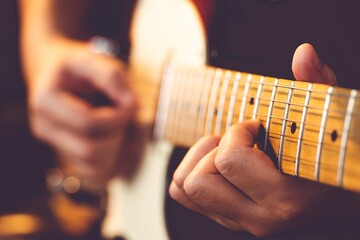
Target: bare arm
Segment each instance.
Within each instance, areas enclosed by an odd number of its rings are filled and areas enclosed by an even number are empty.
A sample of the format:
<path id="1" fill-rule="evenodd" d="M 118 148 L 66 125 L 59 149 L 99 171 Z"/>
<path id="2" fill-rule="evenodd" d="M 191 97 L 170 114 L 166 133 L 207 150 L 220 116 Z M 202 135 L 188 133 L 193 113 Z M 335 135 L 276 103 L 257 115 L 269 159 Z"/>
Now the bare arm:
<path id="1" fill-rule="evenodd" d="M 19 0 L 19 6 L 21 18 L 20 20 L 21 28 L 21 46 L 23 66 L 27 79 L 36 72 L 40 61 L 42 61 L 47 48 L 56 41 L 64 40 L 64 38 L 76 38 L 85 34 L 86 30 L 84 27 L 84 18 L 86 14 L 89 0 L 79 0 L 75 1 L 67 0 L 37 0 L 33 1 L 23 0 Z"/>
<path id="2" fill-rule="evenodd" d="M 78 40 L 87 34 L 85 23 L 86 15 L 91 0 L 33 0 L 19 0 L 21 19 L 21 48 L 22 62 L 28 90 L 29 100 L 30 126 L 33 133 L 37 138 L 52 146 L 60 157 L 60 161 L 67 169 L 71 168 L 72 172 L 81 177 L 95 179 L 101 182 L 105 182 L 112 176 L 124 168 L 125 162 L 123 147 L 124 140 L 127 136 L 127 129 L 136 109 L 135 99 L 128 85 L 124 63 L 113 57 L 92 51 L 87 41 Z M 89 99 L 96 94 L 102 94 L 113 103 L 106 106 L 94 107 Z"/>

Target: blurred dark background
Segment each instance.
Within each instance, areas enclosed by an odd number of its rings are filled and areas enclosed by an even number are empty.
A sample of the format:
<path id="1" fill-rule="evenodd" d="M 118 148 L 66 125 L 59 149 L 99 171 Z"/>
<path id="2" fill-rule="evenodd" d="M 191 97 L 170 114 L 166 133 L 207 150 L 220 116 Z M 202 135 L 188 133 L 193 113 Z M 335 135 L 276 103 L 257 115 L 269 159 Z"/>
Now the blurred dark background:
<path id="1" fill-rule="evenodd" d="M 13 0 L 1 0 L 0 3 L 0 159 L 1 163 L 0 168 L 0 213 L 5 212 L 12 211 L 33 196 L 36 196 L 46 191 L 44 176 L 45 170 L 54 165 L 53 154 L 49 148 L 35 140 L 29 133 L 26 104 L 26 91 L 21 70 L 19 51 L 19 21 L 18 16 L 17 1 Z M 129 47 L 128 31 L 130 18 L 133 6 L 135 1 L 128 0 L 124 1 L 108 0 L 109 1 L 89 0 L 89 12 L 84 22 L 84 28 L 87 28 L 88 35 L 81 38 L 87 38 L 93 35 L 99 35 L 115 39 L 119 41 L 122 48 L 121 54 L 127 55 L 129 51 Z"/>
<path id="2" fill-rule="evenodd" d="M 35 140 L 29 132 L 26 105 L 26 91 L 21 70 L 18 46 L 19 24 L 17 6 L 17 1 L 13 0 L 2 0 L 0 3 L 0 165 L 0 213 L 13 211 L 33 197 L 42 194 L 45 190 L 44 172 L 48 168 L 53 165 L 53 158 L 50 149 Z"/>
<path id="3" fill-rule="evenodd" d="M 48 169 L 57 165 L 54 154 L 49 147 L 33 138 L 28 125 L 27 102 L 27 93 L 21 69 L 21 55 L 19 51 L 19 14 L 16 0 L 0 0 L 0 6 L 0 239 L 12 240 L 25 239 L 33 240 L 48 239 L 87 239 L 101 239 L 99 229 L 101 219 L 95 221 L 90 229 L 85 232 L 75 234 L 64 231 L 61 221 L 77 221 L 81 223 L 83 219 L 74 218 L 73 214 L 77 207 L 83 203 L 70 203 L 71 209 L 67 211 L 68 219 L 60 221 L 50 208 L 61 208 L 68 205 L 73 199 L 65 199 L 60 196 L 51 195 L 46 187 L 45 174 Z M 88 0 L 88 12 L 81 26 L 86 34 L 71 36 L 85 40 L 95 35 L 99 35 L 117 40 L 121 47 L 120 56 L 128 56 L 130 47 L 128 35 L 130 20 L 135 1 L 131 0 Z M 28 234 L 17 234 L 16 231 L 22 232 L 22 225 L 20 220 L 21 216 L 11 221 L 11 225 L 7 216 L 19 216 L 19 214 L 26 214 L 34 221 L 40 224 L 40 228 L 36 229 Z M 9 235 L 9 226 L 15 226 L 17 230 Z M 96 211 L 98 207 L 89 206 L 86 211 Z M 55 200 L 57 205 L 49 204 Z"/>

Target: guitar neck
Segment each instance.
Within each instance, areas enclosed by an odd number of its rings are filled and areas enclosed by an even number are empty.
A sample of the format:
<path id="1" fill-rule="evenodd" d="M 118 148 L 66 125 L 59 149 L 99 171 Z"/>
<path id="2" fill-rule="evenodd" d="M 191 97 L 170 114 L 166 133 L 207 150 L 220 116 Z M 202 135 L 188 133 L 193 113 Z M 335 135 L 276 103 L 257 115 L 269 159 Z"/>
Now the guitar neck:
<path id="1" fill-rule="evenodd" d="M 155 137 L 160 138 L 166 138 L 176 144 L 188 147 L 195 143 L 202 136 L 211 134 L 222 135 L 231 125 L 251 119 L 259 119 L 264 127 L 264 137 L 259 139 L 259 143 L 267 153 L 273 153 L 278 169 L 284 173 L 352 190 L 360 191 L 360 135 L 356 134 L 360 108 L 359 97 L 356 90 L 352 90 L 317 84 L 273 78 L 209 67 L 198 68 L 176 67 L 169 66 L 164 73 L 159 100 L 155 129 Z"/>

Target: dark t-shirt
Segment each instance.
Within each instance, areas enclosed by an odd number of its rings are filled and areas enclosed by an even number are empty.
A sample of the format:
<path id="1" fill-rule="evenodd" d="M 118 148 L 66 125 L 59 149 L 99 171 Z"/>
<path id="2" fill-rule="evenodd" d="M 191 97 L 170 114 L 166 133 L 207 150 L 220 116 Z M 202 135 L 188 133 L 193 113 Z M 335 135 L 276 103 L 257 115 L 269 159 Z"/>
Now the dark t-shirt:
<path id="1" fill-rule="evenodd" d="M 216 10 L 209 31 L 209 63 L 219 67 L 283 78 L 294 79 L 291 68 L 293 53 L 300 44 L 307 42 L 314 45 L 323 61 L 333 69 L 337 76 L 340 86 L 360 89 L 360 72 L 356 70 L 360 65 L 360 46 L 356 43 L 360 42 L 360 16 L 358 12 L 359 1 L 329 0 L 222 0 L 217 2 Z M 249 234 L 240 234 L 229 231 L 212 222 L 206 218 L 187 210 L 173 201 L 167 196 L 166 208 L 168 229 L 171 239 L 187 240 L 192 239 L 257 239 Z M 357 222 L 344 226 L 336 226 L 324 229 L 320 223 L 293 233 L 268 239 L 356 239 L 351 232 L 356 226 Z M 172 179 L 172 175 L 187 150 L 178 148 L 174 151 L 168 173 L 168 182 Z"/>
<path id="2" fill-rule="evenodd" d="M 217 16 L 214 20 L 210 32 L 210 43 L 214 58 L 210 59 L 211 63 L 222 67 L 266 75 L 292 79 L 291 64 L 294 51 L 300 44 L 308 42 L 314 45 L 323 61 L 329 65 L 337 75 L 341 86 L 360 89 L 360 72 L 356 70 L 360 65 L 360 44 L 360 16 L 358 12 L 360 5 L 359 1 L 324 0 L 227 0 L 221 2 Z"/>

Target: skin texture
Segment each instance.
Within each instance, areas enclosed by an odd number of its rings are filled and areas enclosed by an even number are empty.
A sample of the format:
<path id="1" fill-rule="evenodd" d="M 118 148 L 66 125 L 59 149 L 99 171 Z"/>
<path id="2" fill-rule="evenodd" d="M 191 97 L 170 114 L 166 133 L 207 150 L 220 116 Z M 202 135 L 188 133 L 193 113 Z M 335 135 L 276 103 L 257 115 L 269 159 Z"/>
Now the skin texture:
<path id="1" fill-rule="evenodd" d="M 65 162 L 70 164 L 77 175 L 81 175 L 98 178 L 103 178 L 115 165 L 121 153 L 121 147 L 126 137 L 128 125 L 136 110 L 135 99 L 126 83 L 125 67 L 122 63 L 110 57 L 93 53 L 86 45 L 79 45 L 75 43 L 68 43 L 61 49 L 56 49 L 54 53 L 50 53 L 48 57 L 49 61 L 45 63 L 43 69 L 29 88 L 29 104 L 31 128 L 35 136 L 53 146 Z M 99 92 L 105 95 L 112 104 L 105 106 L 95 107 L 86 100 Z M 56 48 L 61 48 L 59 43 Z"/>
<path id="2" fill-rule="evenodd" d="M 359 195 L 309 181 L 281 174 L 275 168 L 270 158 L 255 146 L 259 134 L 260 124 L 257 120 L 251 120 L 231 127 L 223 137 L 215 136 L 206 136 L 191 148 L 174 174 L 169 191 L 171 197 L 187 208 L 206 216 L 233 231 L 247 231 L 259 237 L 269 236 L 296 230 L 321 221 L 330 224 L 348 221 L 359 215 Z M 321 62 L 314 48 L 309 44 L 303 44 L 295 52 L 292 67 L 296 80 L 311 81 L 319 83 L 332 84 L 336 83 L 336 76 L 327 65 Z M 342 206 L 340 212 L 338 206 Z"/>
<path id="3" fill-rule="evenodd" d="M 33 133 L 37 138 L 53 147 L 58 156 L 60 165 L 69 173 L 77 176 L 82 179 L 90 179 L 98 185 L 104 185 L 113 175 L 126 171 L 130 164 L 129 155 L 124 149 L 129 149 L 129 127 L 138 107 L 135 97 L 129 87 L 125 64 L 114 57 L 92 51 L 89 42 L 77 40 L 70 35 L 75 32 L 80 32 L 81 24 L 72 24 L 81 22 L 81 18 L 84 14 L 88 1 L 84 0 L 78 1 L 74 5 L 73 1 L 43 0 L 38 0 L 32 3 L 26 0 L 19 1 L 21 13 L 21 50 L 23 67 L 27 84 L 30 126 Z M 95 98 L 101 98 L 103 103 L 93 102 Z M 57 21 L 65 18 L 69 21 Z"/>

